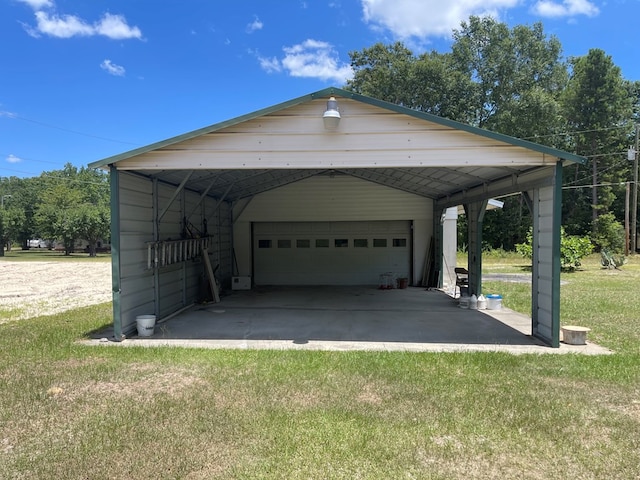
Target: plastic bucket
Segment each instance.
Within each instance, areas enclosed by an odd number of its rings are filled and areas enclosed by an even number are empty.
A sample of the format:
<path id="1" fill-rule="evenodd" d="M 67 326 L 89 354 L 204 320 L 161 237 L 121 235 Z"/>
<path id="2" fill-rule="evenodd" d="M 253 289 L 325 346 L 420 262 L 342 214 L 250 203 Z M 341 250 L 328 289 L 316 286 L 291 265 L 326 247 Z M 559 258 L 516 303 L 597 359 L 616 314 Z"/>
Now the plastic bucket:
<path id="1" fill-rule="evenodd" d="M 486 296 L 487 305 L 487 309 L 492 310 L 500 310 L 502 307 L 502 296 L 500 295 L 495 294 L 491 294 Z"/>
<path id="2" fill-rule="evenodd" d="M 137 326 L 138 336 L 153 336 L 155 328 L 156 316 L 154 315 L 140 315 L 136 317 L 136 322 Z"/>

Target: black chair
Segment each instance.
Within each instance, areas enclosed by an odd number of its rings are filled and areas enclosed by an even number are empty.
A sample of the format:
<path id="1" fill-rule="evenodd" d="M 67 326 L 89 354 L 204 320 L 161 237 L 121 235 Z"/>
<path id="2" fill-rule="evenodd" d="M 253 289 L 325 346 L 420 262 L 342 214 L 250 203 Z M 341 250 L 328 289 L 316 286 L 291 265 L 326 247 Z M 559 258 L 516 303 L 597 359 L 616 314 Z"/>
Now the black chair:
<path id="1" fill-rule="evenodd" d="M 456 267 L 454 270 L 456 277 L 456 287 L 454 291 L 454 297 L 455 299 L 458 292 L 461 297 L 464 289 L 467 293 L 469 285 L 468 282 L 469 278 L 469 274 L 467 269 L 460 267 Z"/>

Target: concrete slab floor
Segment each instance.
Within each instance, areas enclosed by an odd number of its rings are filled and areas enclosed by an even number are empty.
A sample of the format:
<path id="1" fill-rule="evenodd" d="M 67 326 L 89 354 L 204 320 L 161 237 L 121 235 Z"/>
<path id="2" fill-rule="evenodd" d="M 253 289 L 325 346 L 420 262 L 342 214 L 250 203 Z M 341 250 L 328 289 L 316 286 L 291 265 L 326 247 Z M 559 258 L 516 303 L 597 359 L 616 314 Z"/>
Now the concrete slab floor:
<path id="1" fill-rule="evenodd" d="M 531 318 L 507 309 L 478 311 L 458 308 L 457 301 L 441 291 L 418 288 L 383 290 L 367 286 L 357 287 L 322 286 L 318 287 L 257 287 L 249 291 L 232 291 L 222 296 L 220 303 L 197 305 L 156 325 L 154 336 L 148 337 L 130 337 L 121 342 L 108 341 L 113 332 L 102 332 L 87 342 L 93 344 L 131 346 L 171 346 L 205 348 L 329 350 L 409 351 L 414 352 L 437 351 L 497 351 L 515 353 L 553 353 L 608 354 L 613 352 L 592 343 L 583 346 L 562 344 L 559 348 L 551 348 L 529 334 L 531 329 Z"/>

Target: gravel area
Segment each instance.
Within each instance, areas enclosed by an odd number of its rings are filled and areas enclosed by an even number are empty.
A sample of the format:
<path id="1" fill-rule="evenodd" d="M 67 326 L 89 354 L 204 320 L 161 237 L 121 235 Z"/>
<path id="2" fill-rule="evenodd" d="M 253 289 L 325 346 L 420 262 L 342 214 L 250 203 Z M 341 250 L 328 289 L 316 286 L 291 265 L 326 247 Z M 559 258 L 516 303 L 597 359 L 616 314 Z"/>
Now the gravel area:
<path id="1" fill-rule="evenodd" d="M 76 308 L 111 301 L 111 264 L 107 262 L 24 262 L 1 261 L 0 266 L 0 323 L 43 315 L 57 313 Z"/>

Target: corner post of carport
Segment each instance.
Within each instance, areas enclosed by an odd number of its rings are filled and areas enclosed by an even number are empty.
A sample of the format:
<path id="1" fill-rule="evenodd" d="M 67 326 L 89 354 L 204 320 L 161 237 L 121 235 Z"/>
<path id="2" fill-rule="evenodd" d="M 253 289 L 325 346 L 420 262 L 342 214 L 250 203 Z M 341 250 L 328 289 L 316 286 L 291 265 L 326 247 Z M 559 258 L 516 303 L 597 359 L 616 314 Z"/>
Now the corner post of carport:
<path id="1" fill-rule="evenodd" d="M 109 165 L 110 181 L 110 190 L 111 234 L 111 254 L 112 276 L 112 298 L 114 341 L 122 341 L 121 295 L 120 270 L 120 198 L 119 172 L 114 164 Z"/>
<path id="2" fill-rule="evenodd" d="M 469 293 L 479 295 L 482 293 L 482 229 L 484 217 L 488 202 L 488 199 L 464 204 L 465 213 L 467 217 L 468 227 L 468 255 L 469 287 Z"/>
<path id="3" fill-rule="evenodd" d="M 550 185 L 533 189 L 532 208 L 533 231 L 532 258 L 532 335 L 540 338 L 555 348 L 560 347 L 560 291 L 561 257 L 561 222 L 562 200 L 562 164 L 559 160 L 556 165 Z"/>
<path id="4" fill-rule="evenodd" d="M 442 208 L 434 208 L 433 223 L 433 229 L 434 235 L 433 235 L 434 267 L 438 273 L 436 280 L 436 285 L 438 288 L 442 288 L 445 282 L 446 276 L 444 261 L 444 220 L 445 210 Z"/>

